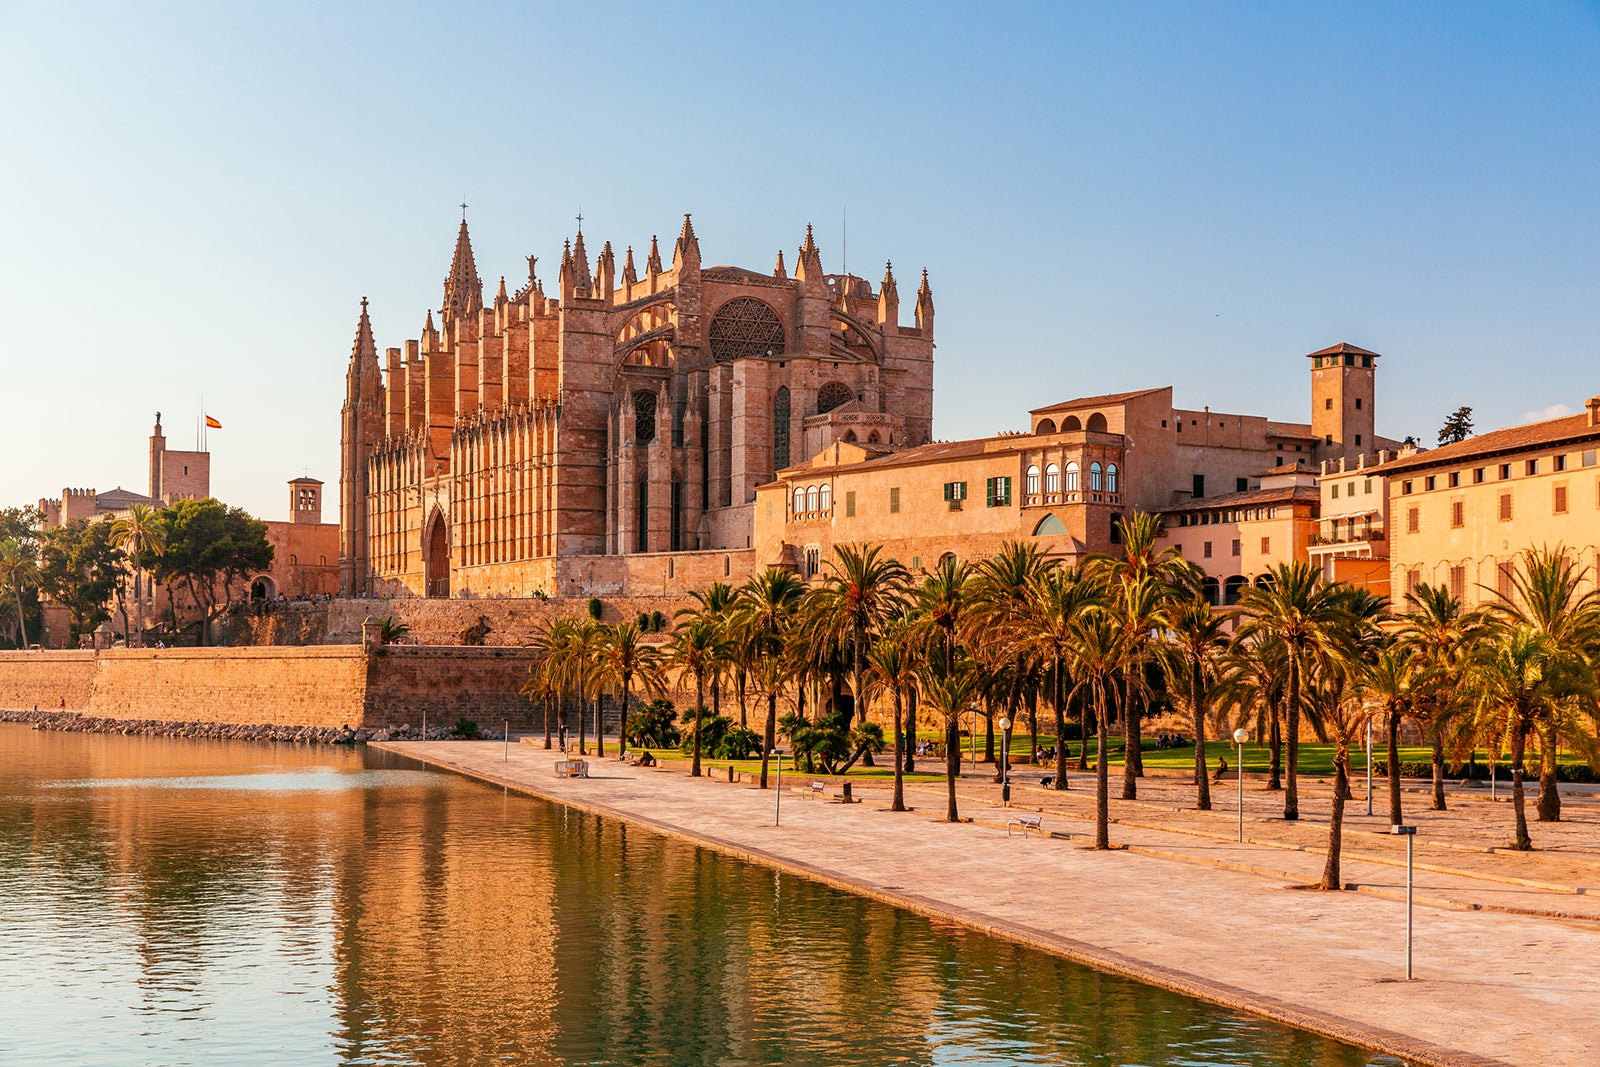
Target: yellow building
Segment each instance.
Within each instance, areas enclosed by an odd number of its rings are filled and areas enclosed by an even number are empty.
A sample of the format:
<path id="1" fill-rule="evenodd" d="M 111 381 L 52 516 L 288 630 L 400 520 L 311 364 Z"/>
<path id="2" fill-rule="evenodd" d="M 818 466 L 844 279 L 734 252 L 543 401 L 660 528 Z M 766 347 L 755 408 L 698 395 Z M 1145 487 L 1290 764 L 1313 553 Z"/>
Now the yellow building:
<path id="1" fill-rule="evenodd" d="M 1323 461 L 1319 475 L 1319 509 L 1318 528 L 1308 548 L 1308 558 L 1319 567 L 1325 580 L 1355 585 L 1379 596 L 1390 597 L 1387 472 L 1392 456 L 1386 449 L 1370 455 L 1363 452 L 1353 463 L 1342 457 L 1336 461 Z M 1414 454 L 1416 449 L 1407 447 L 1398 454 L 1403 458 Z"/>
<path id="2" fill-rule="evenodd" d="M 1509 593 L 1516 558 L 1525 548 L 1562 546 L 1586 573 L 1585 588 L 1593 588 L 1600 537 L 1600 396 L 1589 399 L 1584 413 L 1498 430 L 1390 462 L 1381 469 L 1386 476 L 1390 516 L 1388 541 L 1392 594 L 1398 599 L 1421 582 L 1444 586 L 1470 606 L 1495 600 L 1496 593 Z"/>

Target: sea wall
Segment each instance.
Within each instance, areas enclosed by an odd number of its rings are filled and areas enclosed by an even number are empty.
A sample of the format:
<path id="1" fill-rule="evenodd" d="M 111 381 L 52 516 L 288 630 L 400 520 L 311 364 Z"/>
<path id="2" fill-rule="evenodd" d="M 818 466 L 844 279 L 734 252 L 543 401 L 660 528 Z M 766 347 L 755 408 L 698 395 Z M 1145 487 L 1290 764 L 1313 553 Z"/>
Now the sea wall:
<path id="1" fill-rule="evenodd" d="M 388 647 L 370 652 L 356 646 L 148 649 L 89 652 L 0 652 L 0 708 L 19 710 L 63 708 L 92 716 L 127 720 L 363 728 L 417 725 L 425 714 L 431 725 L 444 725 L 464 716 L 495 728 L 508 718 L 514 727 L 532 727 L 533 705 L 518 692 L 527 677 L 528 655 L 517 648 L 476 648 Z"/>

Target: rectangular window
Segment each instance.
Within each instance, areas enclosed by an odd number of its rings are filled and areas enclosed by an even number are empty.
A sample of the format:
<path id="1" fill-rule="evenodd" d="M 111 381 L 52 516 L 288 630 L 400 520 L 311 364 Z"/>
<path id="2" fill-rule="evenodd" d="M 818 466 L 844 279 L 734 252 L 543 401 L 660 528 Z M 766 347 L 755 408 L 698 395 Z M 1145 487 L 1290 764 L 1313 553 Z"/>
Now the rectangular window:
<path id="1" fill-rule="evenodd" d="M 1325 410 L 1333 410 L 1333 400 L 1330 396 L 1325 399 Z"/>
<path id="2" fill-rule="evenodd" d="M 1497 592 L 1504 599 L 1511 600 L 1514 590 L 1513 576 L 1514 572 L 1514 563 L 1502 562 L 1497 565 Z"/>
<path id="3" fill-rule="evenodd" d="M 1414 483 L 1410 480 L 1404 480 L 1402 483 L 1402 495 L 1412 495 L 1414 488 Z"/>
<path id="4" fill-rule="evenodd" d="M 1420 569 L 1412 568 L 1405 571 L 1405 585 L 1407 593 L 1414 592 L 1420 581 Z"/>
<path id="5" fill-rule="evenodd" d="M 1338 483 L 1333 483 L 1331 486 L 1331 499 L 1338 499 L 1340 495 L 1340 487 Z"/>
<path id="6" fill-rule="evenodd" d="M 1357 397 L 1355 400 L 1355 408 L 1361 411 L 1363 402 L 1361 397 Z"/>
<path id="7" fill-rule="evenodd" d="M 1213 554 L 1213 542 L 1209 541 L 1205 541 L 1203 544 L 1203 558 L 1211 558 Z"/>
<path id="8" fill-rule="evenodd" d="M 1195 473 L 1192 477 L 1192 496 L 1197 499 L 1205 497 L 1205 479 L 1203 475 Z"/>
<path id="9" fill-rule="evenodd" d="M 1457 565 L 1450 568 L 1449 577 L 1451 596 L 1459 601 L 1464 598 L 1465 588 L 1465 570 L 1464 566 Z"/>
<path id="10" fill-rule="evenodd" d="M 1347 496 L 1354 498 L 1356 492 L 1356 482 L 1352 480 L 1347 485 Z"/>
<path id="11" fill-rule="evenodd" d="M 900 487 L 891 487 L 889 490 L 889 512 L 896 515 L 900 510 Z"/>
<path id="12" fill-rule="evenodd" d="M 1001 506 L 1009 506 L 1011 502 L 1011 480 L 1009 476 L 990 478 L 986 480 L 986 506 L 992 507 Z"/>
<path id="13" fill-rule="evenodd" d="M 1237 539 L 1232 540 L 1231 553 L 1233 557 L 1239 557 L 1241 554 L 1241 540 Z"/>
<path id="14" fill-rule="evenodd" d="M 1451 524 L 1452 528 L 1460 528 L 1464 526 L 1464 502 L 1461 500 L 1455 500 L 1451 502 Z"/>
<path id="15" fill-rule="evenodd" d="M 1538 459 L 1525 460 L 1525 474 L 1532 477 L 1538 473 Z"/>
<path id="16" fill-rule="evenodd" d="M 1565 514 L 1568 510 L 1568 490 L 1565 484 L 1554 486 L 1554 513 L 1559 514 Z"/>
<path id="17" fill-rule="evenodd" d="M 1365 494 L 1371 494 L 1373 490 L 1373 479 L 1369 478 L 1364 479 L 1363 492 Z"/>
<path id="18" fill-rule="evenodd" d="M 1434 491 L 1437 487 L 1437 476 L 1427 476 L 1425 480 L 1425 489 L 1428 491 Z"/>
<path id="19" fill-rule="evenodd" d="M 1498 470 L 1498 476 L 1500 480 L 1509 480 L 1511 477 L 1511 464 L 1500 464 Z"/>
<path id="20" fill-rule="evenodd" d="M 1244 492 L 1248 491 L 1248 479 L 1242 477 L 1240 478 L 1236 478 L 1236 492 Z"/>
<path id="21" fill-rule="evenodd" d="M 911 565 L 913 570 L 920 570 L 922 566 L 921 556 L 913 556 Z"/>
<path id="22" fill-rule="evenodd" d="M 1567 456 L 1563 454 L 1554 457 L 1553 461 L 1554 465 L 1554 470 L 1561 473 L 1567 469 Z"/>
<path id="23" fill-rule="evenodd" d="M 963 481 L 944 483 L 943 490 L 945 500 L 954 503 L 966 499 L 967 493 L 967 484 Z"/>
<path id="24" fill-rule="evenodd" d="M 1420 516 L 1418 507 L 1413 506 L 1408 509 L 1407 516 L 1407 533 L 1418 533 L 1420 526 Z"/>
<path id="25" fill-rule="evenodd" d="M 845 517 L 853 517 L 856 515 L 856 495 L 855 491 L 847 491 L 845 494 Z"/>
<path id="26" fill-rule="evenodd" d="M 1460 487 L 1460 472 L 1451 472 L 1448 476 L 1448 485 L 1452 488 Z"/>
<path id="27" fill-rule="evenodd" d="M 1584 467 L 1591 467 L 1596 465 L 1597 461 L 1600 461 L 1600 454 L 1597 454 L 1597 450 L 1587 450 L 1582 453 L 1581 462 Z"/>
<path id="28" fill-rule="evenodd" d="M 1271 553 L 1270 537 L 1262 537 L 1260 543 L 1260 553 L 1265 556 Z"/>
<path id="29" fill-rule="evenodd" d="M 1473 484 L 1482 484 L 1485 480 L 1486 472 L 1486 468 L 1476 468 L 1473 472 Z"/>
<path id="30" fill-rule="evenodd" d="M 1512 502 L 1512 496 L 1510 492 L 1503 492 L 1499 495 L 1498 506 L 1498 517 L 1500 522 L 1507 522 L 1511 520 L 1513 511 Z"/>

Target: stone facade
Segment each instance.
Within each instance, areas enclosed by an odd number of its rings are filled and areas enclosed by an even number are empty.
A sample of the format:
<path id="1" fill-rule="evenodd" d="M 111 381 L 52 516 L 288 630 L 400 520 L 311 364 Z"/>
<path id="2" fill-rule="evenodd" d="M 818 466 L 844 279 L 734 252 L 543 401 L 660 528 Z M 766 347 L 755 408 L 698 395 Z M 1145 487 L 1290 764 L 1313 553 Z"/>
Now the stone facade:
<path id="1" fill-rule="evenodd" d="M 709 573 L 738 580 L 748 574 L 755 493 L 778 470 L 836 440 L 860 440 L 902 449 L 927 443 L 932 425 L 933 301 L 925 273 L 915 301 L 914 325 L 901 325 L 897 280 L 888 266 L 877 290 L 856 276 L 826 274 L 809 227 L 791 278 L 780 255 L 771 273 L 726 266 L 703 267 L 698 239 L 687 215 L 667 266 L 653 237 L 641 273 L 629 248 L 619 269 L 609 242 L 591 265 L 581 231 L 563 250 L 556 295 L 547 295 L 530 256 L 527 281 L 511 296 L 504 283 L 487 306 L 463 221 L 437 322 L 429 311 L 419 339 L 386 350 L 382 366 L 365 300 L 347 373 L 342 422 L 340 587 L 347 595 L 584 595 L 598 579 L 608 592 L 627 594 L 635 581 L 681 587 Z M 622 562 L 638 557 L 663 559 L 641 569 Z"/>

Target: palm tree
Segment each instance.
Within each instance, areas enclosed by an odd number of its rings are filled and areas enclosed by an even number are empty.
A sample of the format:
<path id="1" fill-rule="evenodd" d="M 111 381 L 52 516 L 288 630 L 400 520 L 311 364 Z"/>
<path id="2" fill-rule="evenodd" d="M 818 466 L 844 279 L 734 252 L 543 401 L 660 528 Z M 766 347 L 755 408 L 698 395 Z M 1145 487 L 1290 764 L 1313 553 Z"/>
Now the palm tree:
<path id="1" fill-rule="evenodd" d="M 1466 681 L 1480 717 L 1496 716 L 1502 720 L 1510 743 L 1515 834 L 1511 848 L 1526 851 L 1532 847 L 1526 821 L 1524 792 L 1526 740 L 1549 709 L 1567 700 L 1584 701 L 1592 709 L 1595 700 L 1594 673 L 1589 664 L 1563 653 L 1551 636 L 1526 626 L 1498 623 L 1493 626 L 1494 638 L 1479 645 L 1467 667 Z"/>
<path id="2" fill-rule="evenodd" d="M 143 645 L 143 605 L 147 594 L 144 564 L 146 556 L 159 557 L 165 552 L 167 527 L 158 509 L 148 505 L 135 503 L 113 521 L 111 532 L 114 545 L 131 556 L 135 572 L 136 630 L 139 635 L 137 645 Z"/>
<path id="3" fill-rule="evenodd" d="M 944 721 L 946 742 L 947 809 L 946 820 L 952 823 L 959 822 L 955 784 L 960 769 L 960 751 L 959 728 L 960 717 L 975 705 L 980 695 L 980 679 L 976 665 L 964 656 L 956 660 L 942 663 L 935 661 L 928 662 L 919 673 L 919 688 L 928 707 Z"/>
<path id="4" fill-rule="evenodd" d="M 736 603 L 733 629 L 735 643 L 748 650 L 766 693 L 768 706 L 763 741 L 760 788 L 768 788 L 769 757 L 776 744 L 777 698 L 785 679 L 785 640 L 804 591 L 804 585 L 791 571 L 770 567 L 751 578 L 740 588 Z"/>
<path id="5" fill-rule="evenodd" d="M 1391 826 L 1403 823 L 1400 785 L 1399 730 L 1401 721 L 1413 711 L 1417 694 L 1428 687 L 1421 656 L 1414 645 L 1398 640 L 1383 647 L 1370 662 L 1364 665 L 1356 682 L 1357 691 L 1382 715 L 1386 736 L 1386 754 Z"/>
<path id="6" fill-rule="evenodd" d="M 10 591 L 15 603 L 20 648 L 27 649 L 28 645 L 22 590 L 29 585 L 37 587 L 38 571 L 35 559 L 18 540 L 11 538 L 0 540 L 0 587 Z"/>
<path id="7" fill-rule="evenodd" d="M 662 651 L 658 646 L 644 641 L 642 632 L 633 620 L 614 627 L 603 627 L 600 640 L 595 650 L 595 678 L 597 685 L 611 687 L 619 696 L 619 758 L 626 757 L 628 701 L 635 681 L 647 692 L 659 693 L 663 689 L 662 674 Z M 597 720 L 597 743 L 599 754 L 603 757 L 603 733 Z"/>
<path id="8" fill-rule="evenodd" d="M 1423 726 L 1431 742 L 1433 782 L 1432 810 L 1445 811 L 1443 739 L 1440 723 L 1451 717 L 1453 706 L 1462 699 L 1461 675 L 1475 643 L 1481 638 L 1487 615 L 1481 611 L 1469 611 L 1443 586 L 1434 586 L 1423 583 L 1406 594 L 1407 611 L 1398 632 L 1401 640 L 1418 653 L 1418 682 L 1411 703 L 1411 713 Z M 1397 770 L 1390 770 L 1391 777 L 1397 779 Z"/>
<path id="9" fill-rule="evenodd" d="M 591 617 L 560 620 L 555 637 L 552 669 L 562 692 L 575 692 L 578 706 L 578 733 L 579 755 L 587 755 L 587 742 L 585 714 L 589 687 L 594 678 L 596 651 L 603 637 L 604 627 Z M 597 755 L 604 756 L 602 743 Z M 598 701 L 596 724 L 598 728 Z"/>
<path id="10" fill-rule="evenodd" d="M 1562 547 L 1524 550 L 1511 576 L 1512 596 L 1502 598 L 1497 611 L 1509 620 L 1549 639 L 1555 654 L 1593 664 L 1600 651 L 1600 590 L 1578 591 L 1589 575 L 1575 566 Z M 1560 821 L 1560 802 L 1556 774 L 1556 754 L 1564 733 L 1572 740 L 1590 741 L 1594 734 L 1581 726 L 1575 731 L 1563 731 L 1560 725 L 1569 721 L 1580 725 L 1582 720 L 1565 713 L 1572 710 L 1554 706 L 1547 708 L 1538 725 L 1541 752 L 1540 783 L 1537 820 L 1543 822 Z"/>
<path id="11" fill-rule="evenodd" d="M 1109 791 L 1107 762 L 1108 698 L 1115 684 L 1117 672 L 1127 663 L 1126 632 L 1112 612 L 1102 607 L 1079 612 L 1072 622 L 1074 673 L 1078 680 L 1075 690 L 1084 690 L 1095 713 L 1097 754 L 1096 773 L 1096 849 L 1109 849 Z"/>
<path id="12" fill-rule="evenodd" d="M 713 715 L 720 716 L 720 701 L 722 686 L 730 667 L 733 671 L 740 711 L 740 726 L 747 727 L 747 712 L 745 672 L 738 659 L 732 655 L 733 650 L 726 640 L 735 601 L 736 593 L 732 586 L 723 582 L 714 582 L 704 591 L 691 592 L 690 596 L 696 603 L 697 607 L 681 609 L 674 614 L 676 619 L 695 618 L 704 619 L 715 627 L 719 640 L 720 653 L 706 673 L 711 687 Z"/>
<path id="13" fill-rule="evenodd" d="M 1212 810 L 1206 759 L 1205 726 L 1209 700 L 1209 683 L 1215 662 L 1225 644 L 1225 618 L 1213 610 L 1205 596 L 1195 596 L 1168 612 L 1165 643 L 1162 647 L 1161 663 L 1173 687 L 1187 687 L 1194 737 L 1194 774 L 1197 793 L 1197 810 Z"/>
<path id="14" fill-rule="evenodd" d="M 918 633 L 929 644 L 929 659 L 937 658 L 946 667 L 952 666 L 957 658 L 958 642 L 963 635 L 970 598 L 971 568 L 951 554 L 944 554 L 916 591 L 917 610 L 913 616 Z"/>
<path id="15" fill-rule="evenodd" d="M 1318 568 L 1307 562 L 1298 560 L 1276 565 L 1269 572 L 1267 585 L 1248 588 L 1240 598 L 1239 613 L 1243 621 L 1236 636 L 1240 641 L 1259 636 L 1283 641 L 1287 654 L 1285 696 L 1287 723 L 1287 776 L 1284 813 L 1285 820 L 1299 819 L 1297 782 L 1299 730 L 1302 708 L 1302 677 L 1309 658 L 1325 661 L 1333 652 L 1342 631 L 1351 624 L 1346 602 L 1335 586 L 1324 581 Z"/>
<path id="16" fill-rule="evenodd" d="M 1055 568 L 1035 574 L 1029 581 L 1025 602 L 1006 627 L 1007 639 L 1020 655 L 1041 664 L 1048 686 L 1055 725 L 1056 749 L 1054 788 L 1061 791 L 1068 788 L 1067 776 L 1066 713 L 1073 687 L 1070 675 L 1075 637 L 1074 623 L 1081 613 L 1103 602 L 1100 585 L 1087 578 L 1082 566 Z M 1086 730 L 1079 743 L 1086 749 L 1088 739 Z"/>
<path id="17" fill-rule="evenodd" d="M 806 593 L 813 632 L 831 634 L 848 649 L 853 705 L 864 721 L 866 715 L 865 684 L 871 644 L 887 621 L 901 612 L 910 575 L 898 561 L 883 556 L 882 545 L 838 545 L 822 584 Z M 846 716 L 843 722 L 848 729 L 851 716 Z"/>
<path id="18" fill-rule="evenodd" d="M 1329 826 L 1329 840 L 1324 871 L 1318 888 L 1335 892 L 1344 888 L 1341 877 L 1342 823 L 1346 802 L 1350 796 L 1350 742 L 1365 727 L 1370 713 L 1361 699 L 1347 699 L 1344 685 L 1337 685 L 1327 690 L 1333 695 L 1321 709 L 1320 722 L 1324 732 L 1335 744 L 1335 778 Z"/>
<path id="19" fill-rule="evenodd" d="M 691 776 L 701 776 L 701 742 L 700 726 L 704 711 L 705 681 L 726 653 L 728 644 L 721 638 L 720 627 L 714 619 L 692 614 L 684 624 L 675 629 L 670 648 L 670 663 L 682 673 L 689 673 L 695 680 L 696 699 L 692 753 Z"/>
<path id="20" fill-rule="evenodd" d="M 1031 668 L 1024 649 L 1009 639 L 1020 617 L 1025 611 L 1031 582 L 1058 566 L 1033 542 L 1006 541 L 994 555 L 976 564 L 972 587 L 972 608 L 969 618 L 974 633 L 986 635 L 986 640 L 973 643 L 980 659 L 1008 659 L 1004 703 L 1007 714 L 1016 722 L 1023 698 L 1028 699 L 1031 760 L 1038 761 L 1037 702 L 1039 677 Z"/>
<path id="21" fill-rule="evenodd" d="M 894 724 L 894 782 L 891 812 L 905 812 L 904 793 L 904 747 L 915 743 L 915 722 L 910 716 L 902 725 L 902 715 L 908 710 L 904 696 L 915 685 L 918 667 L 915 646 L 903 617 L 889 626 L 868 654 L 868 663 L 875 681 L 890 694 Z"/>
<path id="22" fill-rule="evenodd" d="M 521 692 L 539 700 L 543 707 L 544 733 L 544 749 L 552 749 L 552 707 L 558 704 L 563 695 L 558 655 L 565 628 L 570 624 L 570 620 L 558 620 L 552 626 L 537 626 L 528 647 L 534 658 L 529 668 L 530 679 L 522 686 Z"/>

